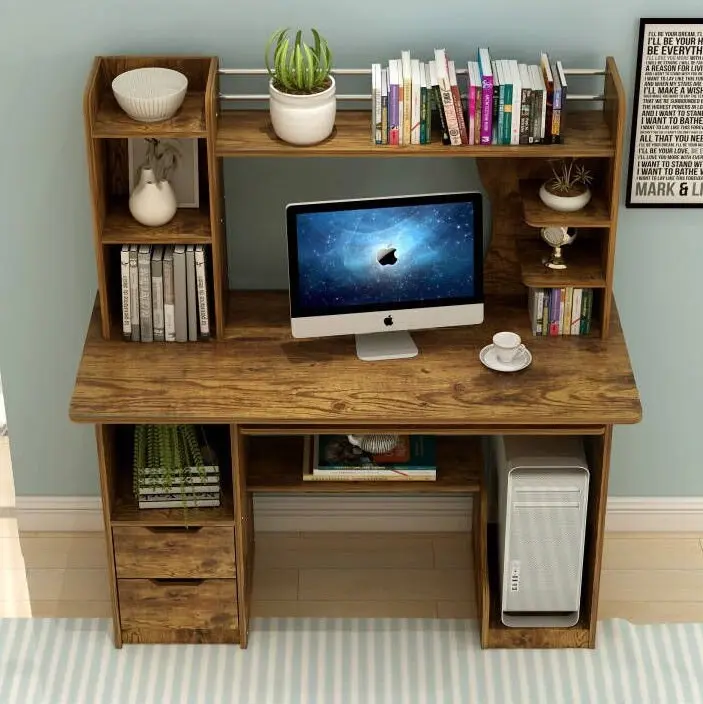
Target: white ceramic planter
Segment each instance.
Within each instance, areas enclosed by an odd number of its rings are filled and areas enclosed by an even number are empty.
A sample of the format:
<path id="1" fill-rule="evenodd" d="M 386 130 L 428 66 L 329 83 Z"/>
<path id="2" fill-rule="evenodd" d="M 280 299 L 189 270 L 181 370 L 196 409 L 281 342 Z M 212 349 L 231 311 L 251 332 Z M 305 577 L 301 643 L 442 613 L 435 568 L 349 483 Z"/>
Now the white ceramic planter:
<path id="1" fill-rule="evenodd" d="M 273 128 L 278 138 L 295 145 L 310 145 L 318 143 L 329 137 L 333 130 L 336 112 L 336 84 L 334 78 L 330 77 L 332 82 L 331 86 L 322 92 L 310 95 L 296 95 L 285 93 L 275 88 L 272 82 L 269 83 L 270 107 L 270 112 Z"/>
<path id="2" fill-rule="evenodd" d="M 140 181 L 134 189 L 129 200 L 129 208 L 132 215 L 137 221 L 146 226 L 159 226 L 165 224 L 171 220 L 177 211 L 177 201 L 173 190 L 169 182 L 164 180 L 158 182 L 152 169 L 143 169 L 141 172 Z"/>
<path id="3" fill-rule="evenodd" d="M 539 194 L 540 198 L 545 205 L 554 210 L 562 212 L 572 212 L 580 210 L 587 205 L 591 198 L 591 192 L 588 188 L 584 193 L 577 196 L 562 196 L 556 195 L 547 190 L 544 184 L 540 188 Z"/>

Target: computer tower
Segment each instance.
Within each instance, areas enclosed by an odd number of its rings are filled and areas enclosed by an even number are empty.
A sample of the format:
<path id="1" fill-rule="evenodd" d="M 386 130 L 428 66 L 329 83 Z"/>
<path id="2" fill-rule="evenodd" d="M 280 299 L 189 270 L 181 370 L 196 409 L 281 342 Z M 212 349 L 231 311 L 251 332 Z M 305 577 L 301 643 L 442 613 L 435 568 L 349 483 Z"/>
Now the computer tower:
<path id="1" fill-rule="evenodd" d="M 588 497 L 589 473 L 582 440 L 574 437 L 558 436 L 498 436 L 493 439 L 493 454 L 497 483 L 499 567 L 501 594 L 501 620 L 506 626 L 521 627 L 571 626 L 578 623 L 579 618 Z"/>

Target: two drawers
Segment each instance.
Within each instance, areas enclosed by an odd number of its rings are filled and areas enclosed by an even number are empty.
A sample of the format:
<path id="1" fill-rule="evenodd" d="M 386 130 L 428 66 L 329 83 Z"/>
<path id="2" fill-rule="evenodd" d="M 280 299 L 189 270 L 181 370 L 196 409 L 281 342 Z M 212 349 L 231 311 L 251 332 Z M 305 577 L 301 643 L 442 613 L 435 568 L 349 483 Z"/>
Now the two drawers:
<path id="1" fill-rule="evenodd" d="M 228 643 L 239 642 L 234 543 L 234 528 L 215 526 L 196 528 L 159 528 L 116 526 L 112 529 L 122 638 L 125 643 Z"/>

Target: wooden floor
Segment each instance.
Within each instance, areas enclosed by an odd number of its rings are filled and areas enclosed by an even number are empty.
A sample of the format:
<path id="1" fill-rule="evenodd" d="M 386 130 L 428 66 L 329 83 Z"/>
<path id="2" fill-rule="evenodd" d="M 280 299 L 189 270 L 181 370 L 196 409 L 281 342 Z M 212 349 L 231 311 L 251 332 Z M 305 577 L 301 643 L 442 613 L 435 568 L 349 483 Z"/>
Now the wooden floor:
<path id="1" fill-rule="evenodd" d="M 257 562 L 254 583 L 254 616 L 348 616 L 471 617 L 475 615 L 470 537 L 453 534 L 305 534 L 257 534 Z M 18 534 L 6 438 L 0 438 L 0 616 L 108 617 L 109 611 L 104 542 L 101 534 Z M 610 533 L 606 539 L 599 618 L 622 617 L 637 622 L 703 621 L 703 536 L 688 534 L 636 534 Z"/>

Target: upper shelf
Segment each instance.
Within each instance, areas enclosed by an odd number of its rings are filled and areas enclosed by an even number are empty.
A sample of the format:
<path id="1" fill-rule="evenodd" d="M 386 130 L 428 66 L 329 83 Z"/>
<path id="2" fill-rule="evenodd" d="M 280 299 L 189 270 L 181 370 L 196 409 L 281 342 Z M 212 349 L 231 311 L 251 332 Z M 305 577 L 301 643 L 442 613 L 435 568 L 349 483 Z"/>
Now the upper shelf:
<path id="1" fill-rule="evenodd" d="M 103 244 L 209 244 L 211 240 L 211 231 L 209 211 L 206 204 L 200 208 L 179 208 L 171 221 L 164 225 L 156 227 L 143 226 L 132 217 L 125 202 L 112 203 L 106 215 L 105 222 L 101 237 Z"/>
<path id="2" fill-rule="evenodd" d="M 547 207 L 539 197 L 540 181 L 520 180 L 520 191 L 523 207 L 523 214 L 526 224 L 532 227 L 565 226 L 574 227 L 609 227 L 611 223 L 610 215 L 604 198 L 599 192 L 594 192 L 590 202 L 581 210 L 574 212 L 560 212 Z"/>
<path id="3" fill-rule="evenodd" d="M 217 135 L 216 153 L 221 157 L 244 156 L 415 156 L 450 157 L 456 156 L 479 157 L 611 157 L 615 152 L 615 146 L 602 112 L 598 111 L 586 111 L 570 113 L 567 119 L 564 144 L 508 146 L 447 146 L 442 144 L 438 135 L 433 135 L 434 142 L 424 145 L 393 146 L 372 144 L 370 140 L 370 111 L 337 111 L 335 130 L 330 138 L 317 145 L 302 147 L 289 144 L 278 139 L 272 131 L 268 110 L 252 111 L 224 111 L 220 114 Z"/>
<path id="4" fill-rule="evenodd" d="M 170 138 L 205 137 L 207 133 L 206 128 L 204 92 L 188 92 L 185 97 L 182 106 L 173 118 L 155 123 L 148 123 L 136 121 L 130 117 L 122 110 L 113 96 L 106 94 L 98 109 L 92 130 L 92 136 L 96 138 L 113 138 L 146 137 L 150 136 L 162 138 Z"/>
<path id="5" fill-rule="evenodd" d="M 140 56 L 118 55 L 114 56 L 98 56 L 94 60 L 84 95 L 84 111 L 87 133 L 94 138 L 122 138 L 151 136 L 158 138 L 206 138 L 209 116 L 216 108 L 218 61 L 216 57 L 202 56 Z M 155 123 L 146 123 L 133 120 L 118 105 L 111 88 L 113 79 L 124 72 L 145 67 L 161 67 L 175 70 L 185 75 L 188 81 L 188 91 L 179 110 L 173 118 Z"/>

